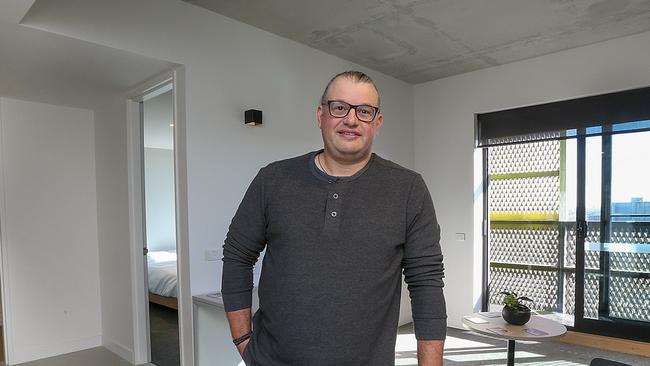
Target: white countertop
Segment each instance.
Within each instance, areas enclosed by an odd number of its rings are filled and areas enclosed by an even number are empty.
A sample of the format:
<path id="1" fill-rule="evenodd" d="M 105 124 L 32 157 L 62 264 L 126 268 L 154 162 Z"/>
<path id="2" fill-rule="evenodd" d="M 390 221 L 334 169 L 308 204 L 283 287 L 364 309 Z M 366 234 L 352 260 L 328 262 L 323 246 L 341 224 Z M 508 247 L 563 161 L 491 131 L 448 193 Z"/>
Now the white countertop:
<path id="1" fill-rule="evenodd" d="M 217 307 L 224 309 L 223 298 L 221 293 L 211 293 L 198 295 L 193 296 L 193 302 L 200 303 Z"/>
<path id="2" fill-rule="evenodd" d="M 222 294 L 219 292 L 217 293 L 212 293 L 196 295 L 192 297 L 194 303 L 198 305 L 206 305 L 215 307 L 224 310 L 224 306 Z M 253 295 L 252 299 L 253 305 L 253 311 L 256 311 L 259 306 L 259 303 L 257 293 L 257 288 L 253 288 Z"/>

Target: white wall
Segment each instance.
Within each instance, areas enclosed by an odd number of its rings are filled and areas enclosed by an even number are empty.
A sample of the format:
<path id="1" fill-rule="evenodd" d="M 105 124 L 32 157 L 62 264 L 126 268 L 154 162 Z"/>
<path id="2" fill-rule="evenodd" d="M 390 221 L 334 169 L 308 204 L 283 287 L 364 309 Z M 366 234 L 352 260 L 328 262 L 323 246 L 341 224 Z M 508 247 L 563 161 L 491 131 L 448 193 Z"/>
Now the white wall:
<path id="1" fill-rule="evenodd" d="M 648 32 L 483 70 L 417 85 L 415 89 L 415 169 L 423 173 L 433 196 L 441 226 L 446 272 L 446 293 L 450 325 L 461 327 L 461 315 L 472 312 L 474 304 L 478 303 L 480 294 L 481 252 L 480 220 L 473 210 L 481 208 L 480 170 L 474 168 L 480 164 L 474 150 L 474 113 L 491 111 L 640 87 L 650 86 L 650 32 Z M 454 242 L 454 233 L 468 233 L 466 242 Z M 473 271 L 468 271 L 468 266 L 473 266 Z"/>
<path id="2" fill-rule="evenodd" d="M 95 155 L 97 190 L 97 206 L 101 300 L 103 332 L 102 337 L 104 346 L 127 360 L 133 361 L 133 329 L 131 279 L 131 266 L 129 225 L 127 155 L 125 115 L 125 96 L 116 94 L 113 98 L 107 98 L 104 104 L 94 110 L 95 126 Z"/>
<path id="3" fill-rule="evenodd" d="M 22 24 L 185 65 L 189 220 L 189 233 L 192 295 L 220 290 L 221 262 L 205 262 L 205 249 L 220 249 L 232 216 L 248 185 L 259 168 L 274 160 L 299 155 L 323 145 L 315 121 L 315 109 L 323 87 L 334 73 L 349 69 L 361 69 L 369 72 L 381 89 L 385 122 L 375 146 L 377 151 L 385 157 L 409 167 L 413 167 L 413 86 L 310 48 L 183 2 L 167 0 L 147 0 L 135 2 L 121 0 L 108 2 L 57 2 L 55 7 L 29 15 Z M 98 164 L 107 166 L 106 174 L 98 177 L 98 196 L 103 189 L 114 201 L 105 203 L 111 207 L 110 218 L 100 212 L 100 220 L 109 220 L 122 229 L 122 223 L 116 215 L 127 210 L 127 205 L 117 193 L 126 183 L 126 163 L 117 149 L 123 147 L 125 137 L 114 134 L 124 126 L 112 125 L 110 131 L 98 132 Z M 107 247 L 114 240 L 127 240 L 117 233 L 103 245 L 100 232 L 100 241 L 103 306 L 114 306 L 104 310 L 104 321 L 113 324 L 128 324 L 130 317 L 120 300 L 103 300 L 112 295 L 131 296 L 115 287 L 125 285 L 123 265 L 109 266 L 111 259 L 124 258 L 130 254 L 122 242 Z M 260 127 L 243 126 L 243 111 L 251 108 L 263 109 L 264 125 Z M 105 328 L 106 333 L 125 346 L 133 342 L 132 337 Z M 103 153 L 113 152 L 117 155 L 99 157 Z M 100 149 L 100 136 L 107 136 Z M 108 171 L 119 173 L 108 177 Z M 98 113 L 97 124 L 102 123 Z M 108 145 L 110 139 L 116 147 Z"/>
<path id="4" fill-rule="evenodd" d="M 2 208 L 3 250 L 6 259 L 4 271 L 7 294 L 6 301 L 11 348 L 7 350 L 7 361 L 11 364 L 19 363 L 101 345 L 101 316 L 98 264 L 97 219 L 93 111 L 0 98 L 1 142 L 2 154 L 4 208 Z"/>
<path id="5" fill-rule="evenodd" d="M 176 250 L 175 209 L 174 164 L 174 150 L 154 148 L 145 148 L 144 153 L 146 220 L 146 233 L 147 247 L 149 251 L 163 251 Z"/>

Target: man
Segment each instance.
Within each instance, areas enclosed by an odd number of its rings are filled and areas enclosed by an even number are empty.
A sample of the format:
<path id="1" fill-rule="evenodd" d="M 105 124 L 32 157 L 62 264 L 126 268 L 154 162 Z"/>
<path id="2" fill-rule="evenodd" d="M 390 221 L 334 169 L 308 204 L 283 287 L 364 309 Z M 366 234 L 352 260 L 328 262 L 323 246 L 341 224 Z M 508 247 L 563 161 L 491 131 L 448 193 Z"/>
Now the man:
<path id="1" fill-rule="evenodd" d="M 325 149 L 294 158 L 273 163 L 261 170 L 251 184 L 231 224 L 224 246 L 222 294 L 234 341 L 246 365 L 267 366 L 298 365 L 302 366 L 393 365 L 403 271 L 410 292 L 420 366 L 442 366 L 442 352 L 446 329 L 446 314 L 442 286 L 443 268 L 438 226 L 431 198 L 420 175 L 371 153 L 372 142 L 383 124 L 378 90 L 370 78 L 361 72 L 349 71 L 335 76 L 326 87 L 317 110 L 317 118 Z M 266 247 L 258 293 L 261 306 L 254 316 L 251 335 L 251 309 L 252 269 L 260 253 Z"/>

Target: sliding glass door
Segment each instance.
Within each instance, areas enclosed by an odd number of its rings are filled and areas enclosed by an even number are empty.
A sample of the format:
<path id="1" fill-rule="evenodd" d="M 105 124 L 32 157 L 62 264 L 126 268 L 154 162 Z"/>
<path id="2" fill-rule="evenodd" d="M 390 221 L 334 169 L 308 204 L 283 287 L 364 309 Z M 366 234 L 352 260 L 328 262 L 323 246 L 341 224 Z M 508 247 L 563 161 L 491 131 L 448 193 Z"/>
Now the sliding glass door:
<path id="1" fill-rule="evenodd" d="M 583 311 L 576 312 L 576 328 L 621 337 L 648 340 L 650 323 L 650 173 L 647 167 L 650 162 L 650 131 L 622 133 L 616 133 L 625 124 L 603 127 L 602 135 L 582 138 L 578 146 L 584 146 L 584 199 L 578 199 L 584 202 L 584 217 L 577 218 L 584 223 L 585 230 L 579 238 L 584 242 L 577 253 L 583 260 L 577 283 L 579 299 L 575 299 Z"/>
<path id="2" fill-rule="evenodd" d="M 650 340 L 650 168 L 650 131 L 635 132 L 625 131 L 625 124 L 569 130 L 554 139 L 487 147 L 486 180 L 488 184 L 487 196 L 488 234 L 486 238 L 487 262 L 487 303 L 484 310 L 500 309 L 500 291 L 512 291 L 533 298 L 535 310 L 578 330 L 621 337 L 645 340 Z"/>

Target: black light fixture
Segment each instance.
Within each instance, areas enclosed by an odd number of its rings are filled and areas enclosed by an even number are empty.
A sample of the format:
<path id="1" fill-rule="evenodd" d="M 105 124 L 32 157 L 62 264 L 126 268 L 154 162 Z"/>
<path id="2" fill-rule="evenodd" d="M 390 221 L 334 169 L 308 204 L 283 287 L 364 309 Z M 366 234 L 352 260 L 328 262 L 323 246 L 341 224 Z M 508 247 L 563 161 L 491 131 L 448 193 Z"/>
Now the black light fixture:
<path id="1" fill-rule="evenodd" d="M 253 126 L 260 125 L 263 123 L 262 120 L 262 110 L 250 109 L 245 111 L 245 118 L 244 122 L 246 125 Z"/>

